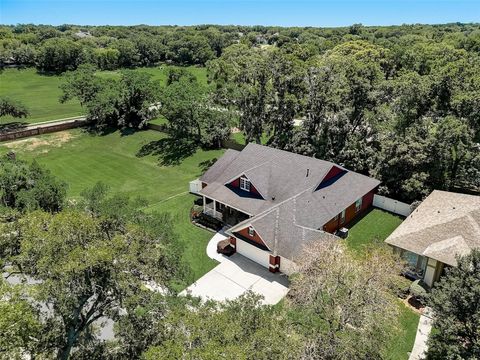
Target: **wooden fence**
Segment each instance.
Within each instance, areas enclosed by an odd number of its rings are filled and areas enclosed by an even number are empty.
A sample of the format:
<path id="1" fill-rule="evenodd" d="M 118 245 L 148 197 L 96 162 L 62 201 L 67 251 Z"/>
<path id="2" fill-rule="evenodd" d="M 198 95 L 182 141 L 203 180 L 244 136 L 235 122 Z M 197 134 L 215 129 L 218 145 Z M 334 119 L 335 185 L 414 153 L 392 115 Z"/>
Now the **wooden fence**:
<path id="1" fill-rule="evenodd" d="M 14 140 L 27 137 L 40 135 L 50 133 L 76 128 L 86 125 L 89 121 L 84 117 L 79 117 L 77 118 L 55 122 L 48 123 L 34 124 L 25 127 L 14 129 L 9 130 L 8 132 L 0 133 L 0 142 Z"/>

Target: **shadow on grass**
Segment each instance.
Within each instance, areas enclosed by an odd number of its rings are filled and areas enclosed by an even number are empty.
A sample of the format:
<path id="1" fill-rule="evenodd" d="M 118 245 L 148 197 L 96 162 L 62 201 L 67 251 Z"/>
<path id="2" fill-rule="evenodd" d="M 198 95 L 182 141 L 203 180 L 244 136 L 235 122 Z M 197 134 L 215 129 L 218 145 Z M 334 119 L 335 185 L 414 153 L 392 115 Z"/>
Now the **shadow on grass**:
<path id="1" fill-rule="evenodd" d="M 197 149 L 197 144 L 194 142 L 189 140 L 168 138 L 163 138 L 159 140 L 149 142 L 151 143 L 143 145 L 136 155 L 138 157 L 142 157 L 150 155 L 159 156 L 160 164 L 165 166 L 176 165 L 180 164 L 185 159 L 194 154 Z"/>
<path id="2" fill-rule="evenodd" d="M 213 159 L 206 160 L 199 163 L 199 167 L 201 171 L 202 174 L 206 172 L 217 160 L 217 158 L 213 158 Z"/>
<path id="3" fill-rule="evenodd" d="M 90 124 L 84 128 L 86 132 L 87 132 L 92 135 L 104 136 L 109 135 L 118 131 L 119 131 L 121 136 L 127 136 L 135 134 L 137 132 L 142 131 L 145 129 L 125 128 L 119 129 L 113 126 L 105 126 L 94 124 Z"/>
<path id="4" fill-rule="evenodd" d="M 14 121 L 16 122 L 0 123 L 0 133 L 4 133 L 16 130 L 19 130 L 24 128 L 28 126 L 30 124 L 26 122 Z"/>

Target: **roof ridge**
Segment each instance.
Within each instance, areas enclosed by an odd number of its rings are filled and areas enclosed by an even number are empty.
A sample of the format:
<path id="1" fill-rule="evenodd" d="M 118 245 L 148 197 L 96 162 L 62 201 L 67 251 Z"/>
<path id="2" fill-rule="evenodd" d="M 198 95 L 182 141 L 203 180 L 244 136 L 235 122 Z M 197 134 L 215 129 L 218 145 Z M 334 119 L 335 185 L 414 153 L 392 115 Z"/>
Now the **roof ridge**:
<path id="1" fill-rule="evenodd" d="M 466 213 L 461 216 L 456 217 L 447 221 L 427 226 L 420 229 L 415 229 L 415 231 L 411 231 L 400 235 L 395 234 L 395 231 L 400 228 L 404 222 L 408 219 L 408 217 L 403 221 L 386 240 L 391 239 L 395 239 L 399 237 L 408 236 L 409 236 L 423 232 L 427 230 L 430 230 L 439 226 L 446 225 L 459 220 L 460 219 L 468 218 L 466 219 L 470 220 L 470 216 L 471 217 L 469 213 Z M 475 224 L 477 222 L 475 221 L 472 216 L 471 221 L 472 219 Z M 480 230 L 480 226 L 478 226 L 479 231 Z"/>
<path id="2" fill-rule="evenodd" d="M 336 164 L 328 160 L 320 159 L 319 159 L 314 156 L 309 156 L 302 154 L 297 153 L 281 149 L 275 148 L 268 146 L 260 144 L 254 143 L 251 143 L 247 144 L 246 148 L 250 146 L 250 147 L 255 146 L 265 148 L 267 148 L 274 153 L 275 157 L 278 157 L 278 154 L 275 154 L 275 152 L 281 152 L 289 155 L 290 156 L 298 156 L 303 157 L 309 159 L 320 161 L 332 164 Z"/>

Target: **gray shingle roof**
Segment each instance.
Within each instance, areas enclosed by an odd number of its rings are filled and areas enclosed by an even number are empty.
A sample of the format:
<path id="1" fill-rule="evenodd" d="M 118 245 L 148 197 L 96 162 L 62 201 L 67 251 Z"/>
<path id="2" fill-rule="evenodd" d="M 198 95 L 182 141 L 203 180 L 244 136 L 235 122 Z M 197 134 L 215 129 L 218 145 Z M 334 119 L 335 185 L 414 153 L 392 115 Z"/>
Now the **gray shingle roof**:
<path id="1" fill-rule="evenodd" d="M 474 248 L 480 247 L 480 196 L 469 195 L 435 190 L 422 202 L 386 240 L 388 244 L 437 260 L 450 265 L 456 265 L 456 255 L 466 255 Z"/>
<path id="2" fill-rule="evenodd" d="M 253 217 L 231 229 L 235 231 L 251 224 L 260 235 L 268 247 L 277 255 L 292 259 L 299 255 L 303 247 L 311 241 L 318 239 L 332 239 L 333 235 L 318 230 L 327 222 L 361 197 L 378 186 L 379 181 L 345 169 L 334 163 L 251 143 L 243 151 L 233 154 L 229 152 L 210 168 L 200 180 L 208 184 L 200 193 L 245 212 Z M 233 191 L 224 184 L 245 174 L 265 199 L 260 199 Z M 332 184 L 315 191 L 318 185 L 334 165 L 346 172 Z"/>

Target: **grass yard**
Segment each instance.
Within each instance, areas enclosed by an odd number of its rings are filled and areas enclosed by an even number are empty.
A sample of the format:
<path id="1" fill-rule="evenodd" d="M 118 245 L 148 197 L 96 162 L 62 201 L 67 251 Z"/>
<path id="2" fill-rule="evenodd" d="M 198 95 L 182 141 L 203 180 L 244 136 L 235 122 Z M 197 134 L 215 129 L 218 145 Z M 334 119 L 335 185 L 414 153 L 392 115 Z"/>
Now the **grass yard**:
<path id="1" fill-rule="evenodd" d="M 243 132 L 238 132 L 231 134 L 231 139 L 241 145 L 246 145 L 246 141 L 245 136 Z M 261 143 L 265 145 L 269 138 L 266 133 L 264 133 L 262 134 Z"/>
<path id="2" fill-rule="evenodd" d="M 189 213 L 193 200 L 193 195 L 188 194 L 188 182 L 199 176 L 206 165 L 223 154 L 223 150 L 209 151 L 198 150 L 193 154 L 181 160 L 178 164 L 168 166 L 162 165 L 158 155 L 148 153 L 143 156 L 136 156 L 141 149 L 157 143 L 166 137 L 162 133 L 154 131 L 143 131 L 124 136 L 118 131 L 103 136 L 93 135 L 78 129 L 0 144 L 0 155 L 14 149 L 20 159 L 30 160 L 34 159 L 52 171 L 52 173 L 69 184 L 68 195 L 73 198 L 78 197 L 83 189 L 93 186 L 96 182 L 101 181 L 109 185 L 112 191 L 126 193 L 133 197 L 140 196 L 148 200 L 149 204 L 148 209 L 170 212 L 174 219 L 175 231 L 184 244 L 186 262 L 190 265 L 193 277 L 189 283 L 201 276 L 215 266 L 215 262 L 206 256 L 206 245 L 213 234 L 207 231 L 194 226 L 189 221 Z"/>
<path id="3" fill-rule="evenodd" d="M 349 235 L 347 239 L 347 244 L 349 248 L 356 252 L 360 252 L 364 249 L 366 245 L 378 243 L 381 244 L 400 224 L 403 220 L 401 217 L 379 209 L 375 208 L 368 213 L 358 221 L 349 227 Z M 408 359 L 408 352 L 412 351 L 419 319 L 419 315 L 404 305 L 403 303 L 399 302 L 399 322 L 400 332 L 391 344 L 386 355 L 386 359 L 391 360 L 404 360 Z"/>
<path id="4" fill-rule="evenodd" d="M 83 111 L 78 101 L 74 100 L 61 104 L 58 100 L 61 95 L 61 91 L 58 86 L 64 81 L 62 75 L 43 75 L 38 73 L 34 68 L 22 69 L 11 69 L 5 69 L 0 71 L 0 96 L 7 96 L 12 99 L 22 102 L 30 111 L 30 116 L 25 119 L 16 119 L 9 117 L 5 117 L 0 120 L 0 124 L 12 122 L 19 122 L 33 123 L 50 120 L 53 120 L 82 115 Z M 139 68 L 135 71 L 142 71 L 152 74 L 153 79 L 160 81 L 164 84 L 166 77 L 168 65 L 161 65 L 161 66 L 149 68 Z M 186 68 L 196 76 L 199 82 L 206 84 L 207 80 L 206 69 L 193 66 Z M 113 77 L 118 76 L 119 71 L 104 71 L 98 73 L 102 76 L 107 77 Z"/>
<path id="5" fill-rule="evenodd" d="M 400 216 L 397 216 L 379 209 L 374 209 L 350 227 L 349 228 L 349 235 L 347 239 L 347 243 L 350 248 L 359 252 L 366 245 L 377 242 L 382 242 L 392 233 L 394 229 L 398 227 L 403 220 Z"/>
<path id="6" fill-rule="evenodd" d="M 206 256 L 206 248 L 209 241 L 214 234 L 213 233 L 195 226 L 190 223 L 189 214 L 190 209 L 195 196 L 190 194 L 182 194 L 182 195 L 160 202 L 149 208 L 149 210 L 170 213 L 173 218 L 176 228 L 176 232 L 184 242 L 184 256 L 185 262 L 189 264 L 192 272 L 191 278 L 187 280 L 185 284 L 180 284 L 178 290 L 182 290 L 196 280 L 215 267 L 219 263 L 211 259 Z"/>
<path id="7" fill-rule="evenodd" d="M 396 336 L 394 340 L 390 345 L 387 353 L 384 360 L 405 360 L 409 358 L 408 353 L 412 350 L 416 335 L 416 333 L 420 316 L 399 301 L 399 319 L 400 333 Z"/>
<path id="8" fill-rule="evenodd" d="M 28 109 L 31 115 L 25 119 L 15 119 L 11 117 L 5 117 L 0 120 L 0 123 L 21 122 L 34 123 L 49 120 L 59 119 L 81 115 L 83 111 L 78 101 L 72 101 L 62 104 L 58 101 L 62 93 L 59 87 L 63 80 L 62 76 L 54 75 L 39 75 L 34 68 L 24 69 L 11 69 L 5 69 L 0 71 L 0 96 L 6 96 L 14 100 L 21 101 Z"/>

